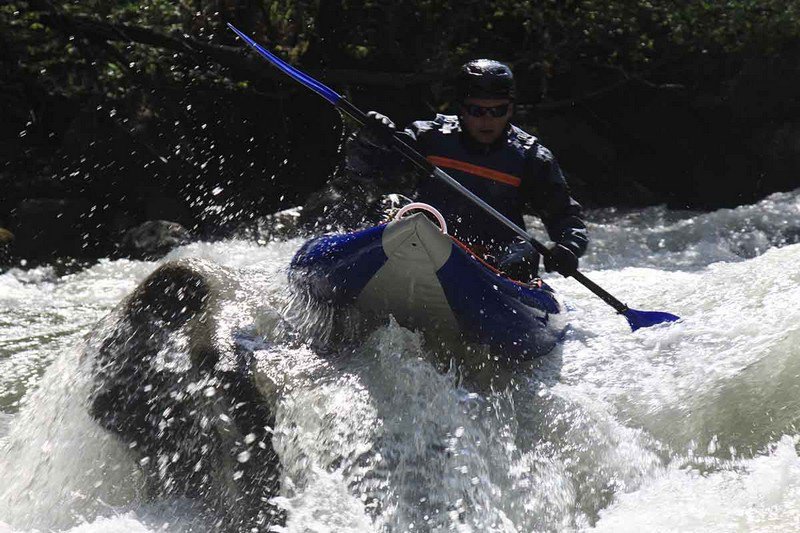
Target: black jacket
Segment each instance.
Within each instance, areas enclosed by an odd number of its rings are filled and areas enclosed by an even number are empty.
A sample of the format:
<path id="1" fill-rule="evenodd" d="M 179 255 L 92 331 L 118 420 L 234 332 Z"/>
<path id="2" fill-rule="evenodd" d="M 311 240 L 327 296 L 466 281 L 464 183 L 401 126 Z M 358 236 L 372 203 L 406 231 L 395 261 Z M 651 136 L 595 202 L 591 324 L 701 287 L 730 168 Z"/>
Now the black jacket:
<path id="1" fill-rule="evenodd" d="M 580 257 L 586 249 L 588 242 L 585 225 L 581 219 L 581 207 L 570 195 L 565 179 L 551 152 L 538 142 L 537 138 L 512 125 L 508 127 L 503 137 L 490 146 L 477 143 L 464 133 L 456 116 L 438 115 L 433 121 L 417 121 L 401 133 L 415 149 L 458 181 L 518 225 L 524 227 L 522 212 L 527 207 L 544 222 L 551 240 L 567 247 Z M 435 178 L 427 176 L 417 184 L 415 194 L 417 200 L 431 204 L 441 211 L 456 237 L 471 245 L 485 246 L 490 252 L 499 253 L 515 240 L 515 234 L 448 186 Z M 400 156 L 374 140 L 369 134 L 358 134 L 347 146 L 347 167 L 352 172 L 393 180 L 401 173 Z"/>

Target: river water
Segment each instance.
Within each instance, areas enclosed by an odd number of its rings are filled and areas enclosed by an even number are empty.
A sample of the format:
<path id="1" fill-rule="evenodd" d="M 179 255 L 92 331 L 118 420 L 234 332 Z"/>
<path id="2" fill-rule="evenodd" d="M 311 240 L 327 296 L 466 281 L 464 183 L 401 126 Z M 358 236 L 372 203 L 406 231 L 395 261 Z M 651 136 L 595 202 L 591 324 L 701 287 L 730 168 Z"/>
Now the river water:
<path id="1" fill-rule="evenodd" d="M 588 213 L 592 246 L 581 267 L 591 278 L 636 309 L 669 311 L 684 318 L 680 323 L 630 333 L 625 321 L 574 281 L 556 277 L 547 279 L 570 306 L 570 325 L 563 346 L 516 373 L 506 390 L 481 392 L 431 363 L 431 352 L 419 334 L 390 323 L 360 342 L 346 364 L 334 368 L 308 345 L 274 345 L 260 352 L 259 364 L 284 385 L 271 401 L 275 416 L 272 443 L 280 460 L 281 490 L 270 504 L 285 510 L 286 522 L 274 531 L 303 532 L 409 531 L 514 532 L 543 531 L 800 531 L 800 430 L 796 428 L 800 411 L 800 191 L 773 195 L 755 205 L 700 214 L 652 208 L 631 212 L 605 210 Z M 198 512 L 192 500 L 150 497 L 145 491 L 138 457 L 127 443 L 100 428 L 86 411 L 91 375 L 85 363 L 93 357 L 92 334 L 107 314 L 153 270 L 171 258 L 199 257 L 259 278 L 263 314 L 273 321 L 287 295 L 285 268 L 302 239 L 261 243 L 243 240 L 185 245 L 160 262 L 108 260 L 67 276 L 48 266 L 0 273 L 0 532 L 58 531 L 99 532 L 214 531 L 214 517 Z"/>

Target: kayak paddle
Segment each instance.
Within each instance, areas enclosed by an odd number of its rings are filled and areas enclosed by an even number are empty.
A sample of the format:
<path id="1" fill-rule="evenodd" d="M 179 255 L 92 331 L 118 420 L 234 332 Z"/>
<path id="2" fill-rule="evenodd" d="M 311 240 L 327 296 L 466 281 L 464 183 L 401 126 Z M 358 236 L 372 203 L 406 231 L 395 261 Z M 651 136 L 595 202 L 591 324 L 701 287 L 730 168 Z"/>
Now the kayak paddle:
<path id="1" fill-rule="evenodd" d="M 530 243 L 542 256 L 549 257 L 551 253 L 548 248 L 502 214 L 427 159 L 396 134 L 392 138 L 393 147 L 423 171 L 441 180 L 469 199 L 491 216 Z M 361 125 L 366 124 L 369 119 L 367 115 L 332 89 L 287 63 L 260 45 L 251 38 L 228 22 L 227 26 L 263 57 L 284 73 L 318 94 Z M 633 331 L 645 327 L 649 327 L 657 324 L 679 320 L 678 316 L 669 313 L 656 311 L 641 311 L 630 308 L 582 274 L 576 270 L 571 276 L 626 318 Z"/>

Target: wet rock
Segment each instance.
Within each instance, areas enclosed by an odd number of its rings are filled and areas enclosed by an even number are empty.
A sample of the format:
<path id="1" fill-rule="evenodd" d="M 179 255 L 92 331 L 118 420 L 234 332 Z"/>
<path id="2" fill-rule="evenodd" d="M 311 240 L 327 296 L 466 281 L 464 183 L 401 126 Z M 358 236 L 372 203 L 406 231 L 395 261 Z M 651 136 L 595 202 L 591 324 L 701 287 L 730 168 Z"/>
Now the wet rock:
<path id="1" fill-rule="evenodd" d="M 757 144 L 766 147 L 766 155 L 773 175 L 779 176 L 781 180 L 777 184 L 780 189 L 789 190 L 796 188 L 798 184 L 796 176 L 797 169 L 800 168 L 800 119 L 782 121 L 769 128 L 764 128 L 757 137 Z M 756 180 L 756 185 L 764 187 L 766 193 L 769 189 L 773 184 L 762 184 L 760 178 Z"/>
<path id="2" fill-rule="evenodd" d="M 242 225 L 238 230 L 237 235 L 242 238 L 262 242 L 273 240 L 284 240 L 296 237 L 301 234 L 300 222 L 303 210 L 303 206 L 298 206 L 261 217 L 251 223 Z"/>
<path id="3" fill-rule="evenodd" d="M 618 197 L 618 205 L 636 207 L 650 205 L 656 203 L 656 195 L 647 187 L 643 184 L 633 180 L 624 180 L 622 183 L 613 189 L 613 193 Z"/>
<path id="4" fill-rule="evenodd" d="M 164 256 L 173 249 L 191 241 L 191 235 L 184 227 L 177 223 L 163 220 L 153 220 L 144 223 L 128 231 L 123 237 L 120 247 L 121 251 L 124 255 L 133 259 L 157 259 Z"/>
<path id="5" fill-rule="evenodd" d="M 371 222 L 377 222 L 380 202 L 385 191 L 376 183 L 345 178 L 333 180 L 325 187 L 309 196 L 303 206 L 300 223 L 303 227 L 313 230 L 319 229 L 326 230 L 336 227 L 355 229 Z"/>
<path id="6" fill-rule="evenodd" d="M 412 201 L 405 193 L 412 194 L 412 189 L 409 183 L 412 178 L 404 175 L 392 183 L 377 181 L 372 182 L 345 176 L 339 177 L 333 180 L 323 188 L 310 195 L 302 207 L 298 221 L 298 226 L 312 233 L 326 232 L 334 229 L 351 231 L 383 223 L 400 207 Z"/>
<path id="7" fill-rule="evenodd" d="M 0 268 L 9 263 L 10 259 L 11 251 L 10 253 L 11 244 L 14 239 L 14 235 L 8 230 L 0 226 Z"/>
<path id="8" fill-rule="evenodd" d="M 80 255 L 84 241 L 84 226 L 86 213 L 90 211 L 91 205 L 88 200 L 81 198 L 72 199 L 60 198 L 29 198 L 20 201 L 12 212 L 12 221 L 15 237 L 15 254 L 28 259 L 47 260 L 67 256 L 74 257 Z"/>
<path id="9" fill-rule="evenodd" d="M 148 497 L 186 497 L 196 502 L 204 512 L 214 517 L 217 530 L 230 531 L 266 530 L 282 522 L 284 515 L 269 502 L 279 490 L 279 461 L 272 446 L 273 410 L 256 383 L 252 371 L 252 354 L 237 346 L 232 339 L 231 323 L 222 318 L 225 305 L 233 299 L 238 286 L 229 270 L 199 259 L 167 263 L 155 271 L 125 300 L 90 345 L 84 357 L 93 357 L 95 376 L 89 411 L 100 425 L 118 436 L 136 455 L 146 479 Z"/>

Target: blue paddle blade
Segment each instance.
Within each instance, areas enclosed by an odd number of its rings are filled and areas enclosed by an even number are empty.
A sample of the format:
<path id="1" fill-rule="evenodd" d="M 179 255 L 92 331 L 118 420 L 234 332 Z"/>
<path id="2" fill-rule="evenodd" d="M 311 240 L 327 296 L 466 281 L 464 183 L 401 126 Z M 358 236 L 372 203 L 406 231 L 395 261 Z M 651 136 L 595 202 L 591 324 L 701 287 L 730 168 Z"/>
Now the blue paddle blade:
<path id="1" fill-rule="evenodd" d="M 248 36 L 231 24 L 227 22 L 227 26 L 263 57 L 280 70 L 292 78 L 314 91 L 334 105 L 338 105 L 342 98 L 338 93 L 311 77 L 285 62 L 274 54 L 264 48 Z"/>
<path id="2" fill-rule="evenodd" d="M 626 318 L 633 331 L 642 328 L 653 326 L 658 324 L 677 321 L 680 317 L 666 312 L 650 311 L 641 311 L 628 308 L 625 312 L 622 313 Z"/>

